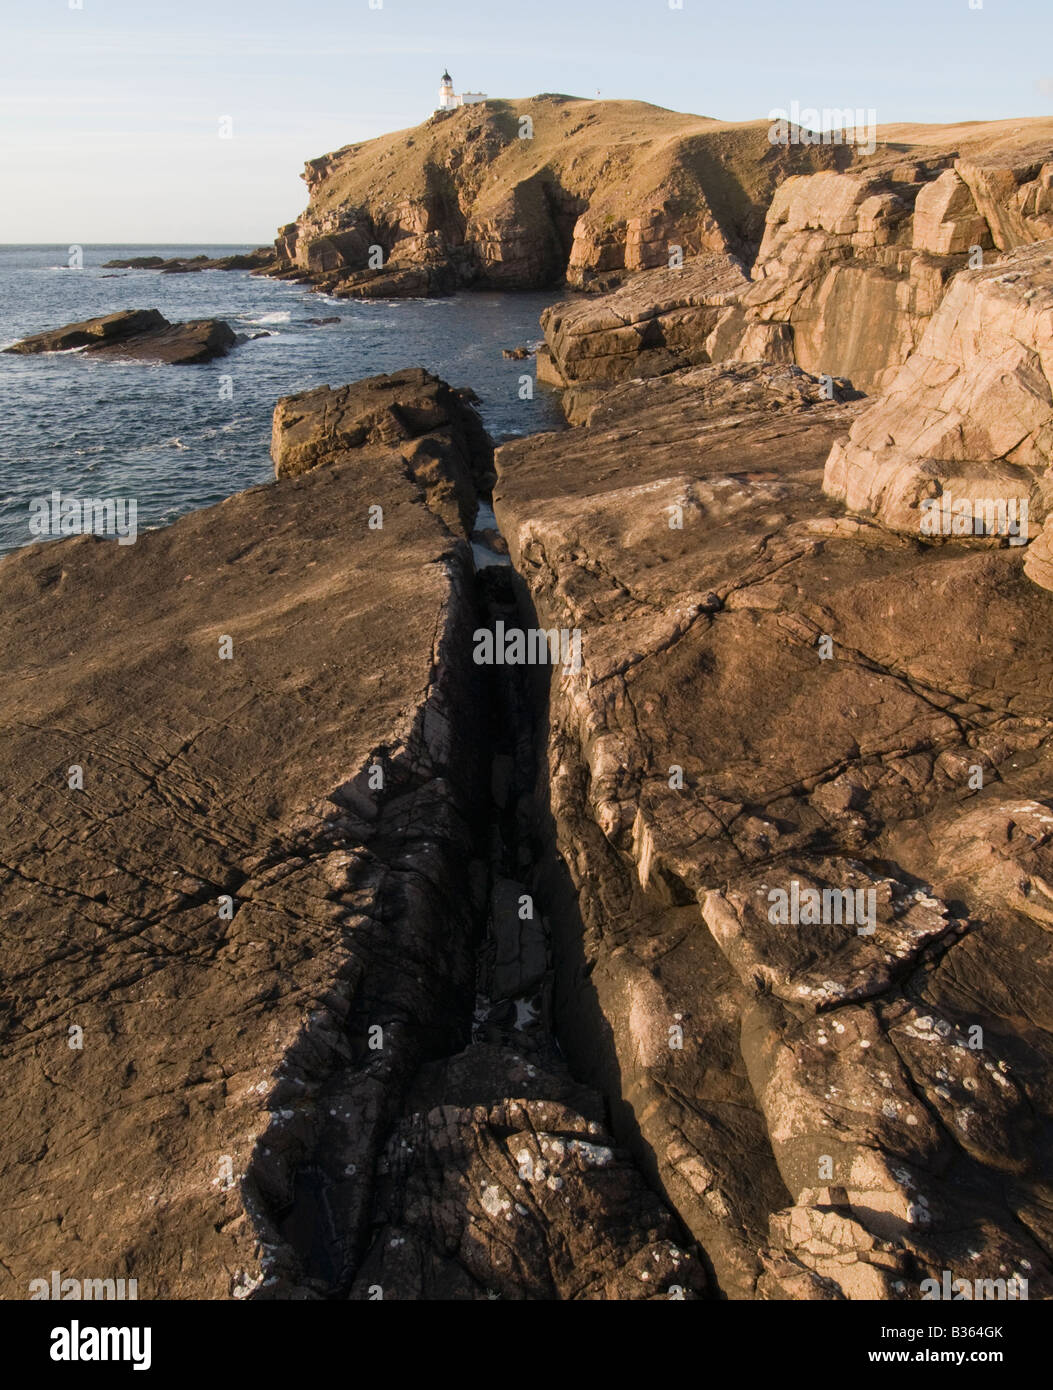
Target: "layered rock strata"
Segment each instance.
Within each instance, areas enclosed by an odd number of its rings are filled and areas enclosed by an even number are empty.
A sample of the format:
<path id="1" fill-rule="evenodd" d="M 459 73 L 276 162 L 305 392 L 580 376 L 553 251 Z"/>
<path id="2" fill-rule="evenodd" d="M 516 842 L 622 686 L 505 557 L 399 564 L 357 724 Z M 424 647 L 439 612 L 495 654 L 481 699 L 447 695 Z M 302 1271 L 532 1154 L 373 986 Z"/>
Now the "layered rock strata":
<path id="1" fill-rule="evenodd" d="M 557 937 L 556 1014 L 561 1037 L 579 1074 L 616 1096 L 617 1127 L 700 1243 L 720 1291 L 732 1298 L 920 1299 L 926 1279 L 1025 1280 L 1033 1299 L 1053 1293 L 1047 1144 L 1051 1112 L 1050 826 L 1053 822 L 1048 686 L 1053 650 L 1046 596 L 1023 577 L 1019 551 L 927 546 L 841 512 L 820 490 L 825 457 L 863 407 L 824 400 L 819 383 L 791 366 L 702 367 L 616 388 L 593 405 L 585 426 L 500 447 L 494 507 L 522 582 L 522 602 L 546 626 L 581 630 L 582 668 L 553 676 L 547 766 L 549 854 L 536 879 Z"/>
<path id="2" fill-rule="evenodd" d="M 578 287 L 608 283 L 612 276 L 667 264 L 674 245 L 682 256 L 731 253 L 751 259 L 762 236 L 764 212 L 778 183 L 792 173 L 841 168 L 853 159 L 845 146 L 770 143 L 767 122 L 729 124 L 629 101 L 591 101 L 550 94 L 519 101 L 491 100 L 435 116 L 416 128 L 341 149 L 307 163 L 304 174 L 311 200 L 303 216 L 280 230 L 275 244 L 279 275 L 306 279 L 341 296 L 363 297 L 438 294 L 469 284 L 492 288 L 539 288 L 565 278 Z"/>
<path id="3" fill-rule="evenodd" d="M 365 445 L 392 450 L 427 496 L 428 504 L 454 529 L 469 533 L 473 527 L 479 493 L 487 491 L 493 481 L 492 446 L 476 412 L 464 397 L 423 368 L 412 368 L 396 373 L 367 378 L 335 390 L 325 386 L 280 400 L 274 413 L 271 450 L 277 477 L 296 476 L 324 464 L 337 464 Z"/>
<path id="4" fill-rule="evenodd" d="M 8 678 L 4 689 L 2 915 L 3 1131 L 0 1289 L 5 1298 L 28 1298 L 37 1279 L 136 1280 L 138 1298 L 501 1297 L 510 1298 L 693 1297 L 706 1283 L 689 1241 L 606 1130 L 601 1099 L 572 1081 L 548 1033 L 551 975 L 544 922 L 509 910 L 526 865 L 519 789 L 533 764 L 529 728 L 495 726 L 490 673 L 472 660 L 475 628 L 487 620 L 453 494 L 463 475 L 485 477 L 491 458 L 477 421 L 471 439 L 459 400 L 441 381 L 413 372 L 358 385 L 357 401 L 371 428 L 351 429 L 353 388 L 334 412 L 302 399 L 279 405 L 275 457 L 281 477 L 119 547 L 89 536 L 29 547 L 0 562 Z M 398 1208 L 387 1175 L 411 1134 L 422 1141 L 412 1181 L 434 1204 Z M 424 481 L 405 458 L 431 427 L 444 444 Z M 386 419 L 410 425 L 388 438 Z"/>
<path id="5" fill-rule="evenodd" d="M 9 353 L 27 355 L 78 349 L 94 355 L 184 365 L 202 363 L 227 354 L 239 339 L 230 326 L 222 320 L 206 319 L 172 324 L 157 310 L 125 310 L 36 334 L 3 350 Z"/>
<path id="6" fill-rule="evenodd" d="M 679 270 L 650 270 L 594 303 L 570 301 L 553 306 L 546 317 L 547 379 L 568 387 L 586 380 L 614 382 L 707 361 L 795 361 L 809 372 L 850 379 L 856 388 L 878 395 L 915 350 L 954 277 L 962 270 L 997 261 L 1000 254 L 1048 237 L 1053 227 L 1053 143 L 1035 144 L 1008 151 L 996 145 L 959 158 L 954 149 L 919 149 L 915 157 L 882 149 L 849 168 L 788 177 L 778 185 L 767 211 L 764 235 L 741 294 L 729 293 L 719 316 L 685 315 L 676 300 L 677 274 L 686 297 L 697 294 L 709 272 L 688 260 Z M 646 321 L 648 305 L 658 326 L 669 316 L 677 341 L 663 369 L 646 339 L 637 346 L 635 362 L 628 350 L 628 327 Z M 626 319 L 622 351 L 613 356 L 603 333 L 618 318 Z"/>
<path id="7" fill-rule="evenodd" d="M 886 394 L 856 421 L 846 439 L 835 444 L 825 469 L 824 490 L 854 510 L 870 513 L 888 527 L 913 535 L 992 535 L 1019 546 L 1037 533 L 1050 510 L 1053 439 L 1053 238 L 1008 254 L 992 267 L 963 272 L 955 280 L 915 352 L 900 369 Z"/>

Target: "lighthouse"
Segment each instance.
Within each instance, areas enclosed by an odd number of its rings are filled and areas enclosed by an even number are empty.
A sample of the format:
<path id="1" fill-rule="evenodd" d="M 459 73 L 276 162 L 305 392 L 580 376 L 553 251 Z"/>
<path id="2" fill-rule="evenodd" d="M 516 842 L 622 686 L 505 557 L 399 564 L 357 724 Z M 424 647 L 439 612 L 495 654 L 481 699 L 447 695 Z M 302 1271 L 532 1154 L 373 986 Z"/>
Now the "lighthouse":
<path id="1" fill-rule="evenodd" d="M 458 95 L 454 91 L 452 77 L 446 69 L 442 76 L 439 92 L 439 103 L 435 112 L 455 110 L 463 106 L 478 103 L 486 100 L 486 94 L 481 92 L 466 92 Z"/>
<path id="2" fill-rule="evenodd" d="M 440 85 L 438 110 L 452 110 L 460 104 L 455 95 L 451 76 L 447 70 L 443 74 Z"/>

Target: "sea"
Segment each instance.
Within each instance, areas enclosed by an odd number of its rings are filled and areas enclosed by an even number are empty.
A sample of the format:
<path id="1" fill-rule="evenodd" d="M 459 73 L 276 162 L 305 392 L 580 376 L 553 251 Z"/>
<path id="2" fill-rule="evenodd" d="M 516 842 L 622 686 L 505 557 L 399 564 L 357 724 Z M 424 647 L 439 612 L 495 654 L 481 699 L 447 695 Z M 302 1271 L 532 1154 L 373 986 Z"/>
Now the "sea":
<path id="1" fill-rule="evenodd" d="M 121 309 L 157 309 L 172 322 L 216 316 L 251 338 L 211 363 L 193 366 L 116 362 L 77 351 L 30 356 L 0 355 L 0 555 L 38 539 L 29 532 L 30 503 L 57 490 L 65 496 L 136 499 L 140 532 L 274 477 L 269 452 L 273 408 L 280 397 L 322 385 L 339 386 L 370 375 L 420 364 L 457 387 L 471 386 L 484 424 L 497 441 L 563 426 L 557 393 L 533 381 L 533 360 L 505 360 L 501 349 L 540 343 L 539 315 L 559 293 L 464 292 L 451 298 L 359 302 L 335 299 L 310 288 L 235 271 L 214 270 L 175 275 L 146 270 L 105 269 L 104 262 L 142 256 L 226 255 L 252 249 L 245 246 L 85 245 L 82 268 L 69 268 L 69 246 L 0 246 L 0 349 L 32 334 Z M 331 317 L 339 322 L 319 325 L 309 321 Z"/>

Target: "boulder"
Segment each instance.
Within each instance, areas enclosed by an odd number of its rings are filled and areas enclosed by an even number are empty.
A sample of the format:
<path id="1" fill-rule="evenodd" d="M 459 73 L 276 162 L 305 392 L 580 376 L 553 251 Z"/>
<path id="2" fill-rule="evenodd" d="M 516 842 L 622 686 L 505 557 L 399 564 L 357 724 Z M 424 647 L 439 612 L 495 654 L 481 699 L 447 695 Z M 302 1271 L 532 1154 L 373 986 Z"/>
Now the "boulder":
<path id="1" fill-rule="evenodd" d="M 1003 251 L 1053 236 L 1053 154 L 1047 144 L 1035 144 L 1022 149 L 993 154 L 981 159 L 965 156 L 955 161 L 955 169 L 969 189 L 978 211 L 986 222 L 995 246 Z"/>
<path id="2" fill-rule="evenodd" d="M 543 371 L 539 357 L 539 373 L 545 380 L 568 387 L 597 383 L 607 385 L 635 377 L 660 375 L 678 368 L 710 362 L 707 341 L 720 320 L 722 309 L 746 288 L 749 282 L 739 261 L 727 255 L 713 255 L 686 262 L 682 267 L 647 270 L 608 295 L 583 297 L 554 304 L 540 316 L 548 350 Z"/>

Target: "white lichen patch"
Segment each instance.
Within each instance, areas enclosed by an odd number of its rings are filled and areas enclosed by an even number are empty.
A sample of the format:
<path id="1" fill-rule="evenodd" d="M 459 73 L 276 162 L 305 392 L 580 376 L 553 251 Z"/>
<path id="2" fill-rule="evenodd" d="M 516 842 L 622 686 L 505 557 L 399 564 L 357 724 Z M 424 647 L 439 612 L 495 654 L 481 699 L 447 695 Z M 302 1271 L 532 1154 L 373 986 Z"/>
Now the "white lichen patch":
<path id="1" fill-rule="evenodd" d="M 500 1187 L 483 1184 L 480 1195 L 480 1203 L 488 1216 L 495 1219 L 510 1209 L 511 1203 L 509 1199 L 505 1197 Z"/>

